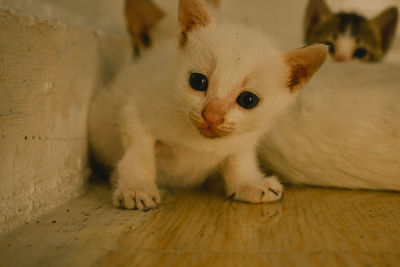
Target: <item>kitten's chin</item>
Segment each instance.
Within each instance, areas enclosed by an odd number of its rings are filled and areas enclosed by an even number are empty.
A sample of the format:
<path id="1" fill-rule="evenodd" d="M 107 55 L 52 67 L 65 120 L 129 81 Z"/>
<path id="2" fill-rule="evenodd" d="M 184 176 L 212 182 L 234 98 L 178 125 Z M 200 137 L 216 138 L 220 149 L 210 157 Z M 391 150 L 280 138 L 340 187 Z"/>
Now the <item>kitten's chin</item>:
<path id="1" fill-rule="evenodd" d="M 200 134 L 204 137 L 208 139 L 214 139 L 221 138 L 228 135 L 225 134 L 225 135 L 218 134 L 220 133 L 207 129 L 203 129 L 205 130 L 199 130 Z"/>
<path id="2" fill-rule="evenodd" d="M 197 127 L 200 134 L 204 137 L 208 139 L 214 139 L 226 137 L 230 135 L 231 135 L 232 131 L 226 131 L 221 129 L 210 127 L 204 126 L 202 127 Z"/>

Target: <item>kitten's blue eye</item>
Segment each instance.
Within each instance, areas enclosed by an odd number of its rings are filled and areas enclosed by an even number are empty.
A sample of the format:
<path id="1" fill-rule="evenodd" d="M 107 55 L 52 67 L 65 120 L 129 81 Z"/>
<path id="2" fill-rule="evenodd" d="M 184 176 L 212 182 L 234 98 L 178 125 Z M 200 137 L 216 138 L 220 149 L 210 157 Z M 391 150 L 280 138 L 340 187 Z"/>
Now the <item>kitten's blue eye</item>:
<path id="1" fill-rule="evenodd" d="M 333 43 L 331 42 L 325 42 L 323 43 L 329 46 L 329 52 L 332 56 L 335 52 L 335 47 Z"/>
<path id="2" fill-rule="evenodd" d="M 250 92 L 246 91 L 246 92 L 241 93 L 236 100 L 237 104 L 246 109 L 251 109 L 255 107 L 256 107 L 259 102 L 259 97 L 256 95 Z"/>
<path id="3" fill-rule="evenodd" d="M 194 90 L 202 91 L 206 91 L 208 87 L 208 80 L 206 76 L 200 73 L 193 73 L 190 75 L 189 82 L 191 86 Z"/>
<path id="4" fill-rule="evenodd" d="M 365 57 L 367 53 L 367 50 L 364 48 L 359 48 L 355 50 L 353 54 L 353 57 L 361 59 Z"/>

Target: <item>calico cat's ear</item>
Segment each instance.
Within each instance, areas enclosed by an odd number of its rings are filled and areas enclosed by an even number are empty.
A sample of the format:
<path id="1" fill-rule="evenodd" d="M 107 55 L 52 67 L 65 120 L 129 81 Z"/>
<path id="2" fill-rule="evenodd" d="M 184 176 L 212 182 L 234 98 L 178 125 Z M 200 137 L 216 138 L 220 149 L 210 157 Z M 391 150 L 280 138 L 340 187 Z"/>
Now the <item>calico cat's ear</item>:
<path id="1" fill-rule="evenodd" d="M 392 7 L 385 10 L 380 14 L 376 17 L 371 20 L 371 24 L 375 29 L 377 31 L 378 37 L 380 40 L 380 45 L 383 52 L 384 53 L 386 53 L 390 46 L 394 38 L 395 31 L 397 23 L 398 17 L 398 11 L 396 7 Z"/>
<path id="2" fill-rule="evenodd" d="M 309 36 L 315 28 L 317 26 L 322 22 L 331 17 L 332 16 L 332 12 L 331 11 L 324 1 L 325 0 L 310 0 L 306 10 L 306 15 L 304 21 L 304 35 L 306 40 L 307 40 L 307 36 Z"/>
<path id="3" fill-rule="evenodd" d="M 289 75 L 286 83 L 286 87 L 292 92 L 296 92 L 306 83 L 307 83 L 314 74 L 321 66 L 324 62 L 327 56 L 328 46 L 321 44 L 317 44 L 315 45 L 309 46 L 284 53 L 284 62 L 288 65 L 289 69 Z"/>
<path id="4" fill-rule="evenodd" d="M 208 26 L 212 20 L 203 0 L 180 0 L 179 5 L 178 18 L 180 30 L 180 46 L 183 47 L 186 45 L 187 39 L 187 35 L 191 32 L 199 28 Z"/>

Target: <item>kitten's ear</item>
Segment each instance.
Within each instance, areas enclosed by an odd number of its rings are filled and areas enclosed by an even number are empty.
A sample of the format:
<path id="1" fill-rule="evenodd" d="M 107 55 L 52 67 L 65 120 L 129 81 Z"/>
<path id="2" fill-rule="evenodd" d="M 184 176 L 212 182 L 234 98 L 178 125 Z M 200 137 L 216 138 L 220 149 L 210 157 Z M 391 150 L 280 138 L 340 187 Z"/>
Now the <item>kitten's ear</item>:
<path id="1" fill-rule="evenodd" d="M 151 46 L 152 42 L 150 34 L 150 30 L 158 24 L 164 16 L 166 14 L 158 6 L 154 4 L 152 0 L 125 0 L 125 17 L 127 26 L 131 39 L 133 50 L 135 56 L 139 56 L 141 49 L 146 48 Z"/>
<path id="2" fill-rule="evenodd" d="M 396 7 L 392 7 L 385 10 L 380 14 L 376 17 L 371 20 L 371 24 L 375 29 L 377 33 L 380 40 L 381 50 L 382 48 L 383 53 L 386 53 L 390 46 L 394 38 L 395 31 L 397 23 L 398 17 L 398 11 Z"/>
<path id="3" fill-rule="evenodd" d="M 327 56 L 328 46 L 321 44 L 318 44 L 306 47 L 297 49 L 290 52 L 284 53 L 284 62 L 288 65 L 289 69 L 289 73 L 287 81 L 286 86 L 291 92 L 295 92 L 299 90 L 303 85 L 309 81 L 314 74 L 321 66 L 324 62 Z"/>
<path id="4" fill-rule="evenodd" d="M 316 26 L 320 25 L 319 24 L 332 16 L 332 12 L 331 11 L 324 1 L 325 0 L 310 0 L 306 10 L 306 15 L 304 21 L 304 35 L 307 43 L 307 36 L 309 36 Z"/>
<path id="5" fill-rule="evenodd" d="M 187 35 L 191 32 L 199 28 L 208 26 L 212 20 L 207 9 L 203 0 L 179 0 L 179 7 L 178 16 L 180 31 L 181 32 L 180 39 L 180 46 L 184 47 L 187 41 Z"/>

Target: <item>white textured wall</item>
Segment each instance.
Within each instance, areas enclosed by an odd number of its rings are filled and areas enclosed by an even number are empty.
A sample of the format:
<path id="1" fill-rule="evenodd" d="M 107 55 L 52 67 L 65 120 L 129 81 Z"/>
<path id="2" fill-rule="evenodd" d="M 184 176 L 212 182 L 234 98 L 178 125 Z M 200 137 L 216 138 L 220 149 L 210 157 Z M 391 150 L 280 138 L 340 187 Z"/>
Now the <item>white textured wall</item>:
<path id="1" fill-rule="evenodd" d="M 86 112 L 91 93 L 96 84 L 97 60 L 97 43 L 94 35 L 71 28 L 61 23 L 39 20 L 30 16 L 19 15 L 0 8 L 0 177 L 0 231 L 5 231 L 47 210 L 81 192 L 86 174 Z"/>
<path id="2" fill-rule="evenodd" d="M 92 31 L 53 20 L 45 20 L 29 15 L 24 15 L 14 11 L 0 8 L 0 233 L 7 231 L 31 219 L 68 200 L 82 192 L 88 172 L 87 159 L 86 118 L 88 104 L 94 89 L 111 80 L 114 74 L 123 63 L 128 53 L 128 44 L 125 39 L 100 36 Z"/>
<path id="3" fill-rule="evenodd" d="M 124 19 L 122 15 L 124 0 L 0 0 L 0 5 L 25 12 L 43 18 L 58 19 L 70 25 L 76 25 L 91 29 L 101 30 L 109 33 L 118 34 L 125 33 L 125 28 Z"/>

